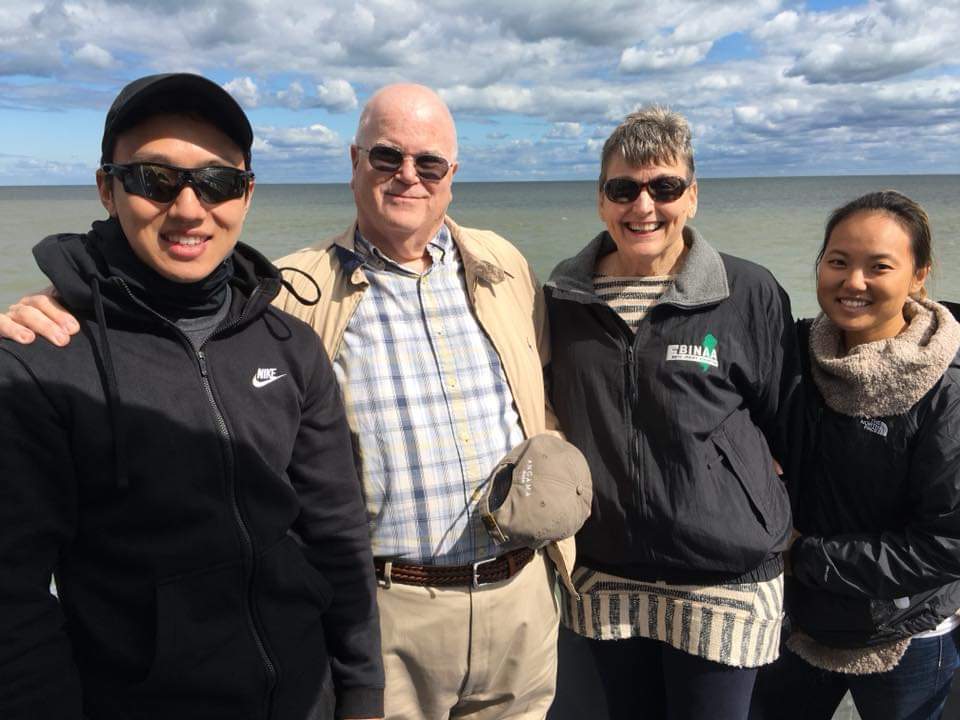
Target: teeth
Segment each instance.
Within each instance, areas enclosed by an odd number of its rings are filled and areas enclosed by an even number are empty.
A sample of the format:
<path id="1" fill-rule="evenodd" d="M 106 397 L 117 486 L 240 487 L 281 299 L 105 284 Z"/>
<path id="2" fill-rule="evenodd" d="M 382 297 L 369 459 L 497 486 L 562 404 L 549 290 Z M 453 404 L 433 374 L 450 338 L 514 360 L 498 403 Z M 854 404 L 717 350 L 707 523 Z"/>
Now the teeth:
<path id="1" fill-rule="evenodd" d="M 168 235 L 167 240 L 172 243 L 188 246 L 194 246 L 199 245 L 203 242 L 203 238 L 194 236 L 176 235 Z"/>
<path id="2" fill-rule="evenodd" d="M 847 307 L 856 308 L 864 307 L 870 304 L 867 300 L 848 298 L 841 298 L 839 302 L 843 305 Z"/>
<path id="3" fill-rule="evenodd" d="M 653 222 L 649 223 L 641 223 L 627 224 L 627 228 L 631 231 L 641 233 L 652 232 L 658 229 L 662 223 L 658 222 Z"/>

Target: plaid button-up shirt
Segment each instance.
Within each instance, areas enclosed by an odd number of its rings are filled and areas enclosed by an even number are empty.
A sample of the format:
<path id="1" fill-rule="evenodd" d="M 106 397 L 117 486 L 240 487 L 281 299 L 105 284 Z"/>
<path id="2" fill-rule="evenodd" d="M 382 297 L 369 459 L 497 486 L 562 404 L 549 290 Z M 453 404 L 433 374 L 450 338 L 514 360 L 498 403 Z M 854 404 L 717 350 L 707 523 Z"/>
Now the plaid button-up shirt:
<path id="1" fill-rule="evenodd" d="M 521 426 L 498 354 L 476 319 L 470 304 L 461 258 L 446 226 L 427 246 L 433 264 L 422 274 L 406 269 L 381 254 L 357 233 L 355 249 L 369 284 L 346 329 L 335 367 L 343 392 L 349 424 L 355 433 L 374 555 L 420 564 L 460 565 L 491 557 L 498 552 L 477 511 L 477 500 L 492 469 L 509 450 L 524 439 Z"/>

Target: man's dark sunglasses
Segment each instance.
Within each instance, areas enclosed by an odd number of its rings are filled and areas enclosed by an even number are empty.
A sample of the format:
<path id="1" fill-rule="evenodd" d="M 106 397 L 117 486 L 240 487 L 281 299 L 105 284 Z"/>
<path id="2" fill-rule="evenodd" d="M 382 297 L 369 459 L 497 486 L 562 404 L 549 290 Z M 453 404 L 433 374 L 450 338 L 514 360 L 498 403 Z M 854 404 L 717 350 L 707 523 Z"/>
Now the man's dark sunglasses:
<path id="1" fill-rule="evenodd" d="M 629 177 L 618 177 L 607 180 L 603 186 L 603 191 L 606 197 L 612 202 L 621 204 L 632 203 L 637 199 L 645 187 L 652 200 L 656 202 L 672 202 L 680 198 L 691 184 L 689 180 L 676 176 L 664 175 L 653 178 L 645 183 L 641 183 Z"/>
<path id="2" fill-rule="evenodd" d="M 160 163 L 141 163 L 117 164 L 107 163 L 100 168 L 105 173 L 119 178 L 125 191 L 163 204 L 174 201 L 185 186 L 190 185 L 203 203 L 216 204 L 243 197 L 254 177 L 254 172 L 223 166 L 216 166 L 188 169 Z"/>
<path id="3" fill-rule="evenodd" d="M 370 164 L 376 171 L 395 173 L 401 168 L 406 155 L 396 148 L 384 145 L 375 145 L 370 148 L 357 147 L 368 154 Z M 420 180 L 433 181 L 438 181 L 445 177 L 450 168 L 449 162 L 443 157 L 427 153 L 413 156 L 415 170 Z"/>

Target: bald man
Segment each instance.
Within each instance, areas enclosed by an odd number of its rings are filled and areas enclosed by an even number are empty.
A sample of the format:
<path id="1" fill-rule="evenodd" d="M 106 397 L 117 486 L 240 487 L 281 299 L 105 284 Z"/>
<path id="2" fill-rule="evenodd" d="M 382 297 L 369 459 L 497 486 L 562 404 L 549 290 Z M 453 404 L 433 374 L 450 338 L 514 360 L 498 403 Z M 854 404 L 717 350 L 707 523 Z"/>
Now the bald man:
<path id="1" fill-rule="evenodd" d="M 362 484 L 379 582 L 378 594 L 386 681 L 385 717 L 399 719 L 466 718 L 544 718 L 554 695 L 559 608 L 554 593 L 556 574 L 567 584 L 573 559 L 573 540 L 549 545 L 545 552 L 495 543 L 483 524 L 476 505 L 490 472 L 507 452 L 525 438 L 556 427 L 545 401 L 542 371 L 548 346 L 541 293 L 531 270 L 517 249 L 492 232 L 459 227 L 446 214 L 458 165 L 456 130 L 448 108 L 430 88 L 402 83 L 380 89 L 364 108 L 350 153 L 357 219 L 344 233 L 276 261 L 279 267 L 295 267 L 310 275 L 321 287 L 320 303 L 307 308 L 285 292 L 274 302 L 312 325 L 321 336 L 342 387 Z M 15 319 L 62 345 L 61 325 L 70 321 L 48 297 L 33 296 L 0 320 L 0 334 L 10 337 L 27 331 Z M 296 291 L 311 298 L 316 288 L 306 278 L 293 279 Z"/>
<path id="2" fill-rule="evenodd" d="M 522 440 L 555 426 L 544 397 L 542 371 L 547 343 L 541 294 L 529 265 L 512 245 L 492 232 L 459 227 L 446 214 L 458 165 L 456 130 L 449 111 L 437 95 L 425 86 L 391 85 L 374 94 L 363 111 L 350 155 L 357 221 L 342 234 L 276 262 L 308 272 L 321 286 L 321 303 L 307 309 L 288 296 L 279 299 L 281 306 L 312 324 L 321 335 L 342 387 L 359 463 L 380 586 L 378 590 L 386 680 L 387 718 L 544 718 L 555 688 L 558 605 L 554 595 L 555 571 L 568 583 L 573 542 L 549 546 L 546 553 L 498 546 L 483 525 L 476 505 L 486 479 L 503 455 Z M 297 290 L 308 293 L 307 280 Z"/>

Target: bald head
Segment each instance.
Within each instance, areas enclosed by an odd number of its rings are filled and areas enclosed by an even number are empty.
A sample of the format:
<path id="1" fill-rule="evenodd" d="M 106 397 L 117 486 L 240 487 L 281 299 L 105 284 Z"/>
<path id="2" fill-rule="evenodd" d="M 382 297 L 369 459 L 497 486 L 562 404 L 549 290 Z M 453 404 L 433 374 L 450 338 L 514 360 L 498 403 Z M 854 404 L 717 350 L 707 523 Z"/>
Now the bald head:
<path id="1" fill-rule="evenodd" d="M 385 86 L 372 95 L 361 114 L 356 135 L 356 143 L 361 146 L 369 146 L 372 142 L 371 138 L 377 136 L 381 127 L 385 125 L 406 125 L 412 128 L 429 128 L 434 137 L 438 153 L 452 161 L 456 160 L 457 152 L 456 130 L 451 113 L 441 98 L 431 89 L 422 85 L 407 83 L 400 83 Z"/>

